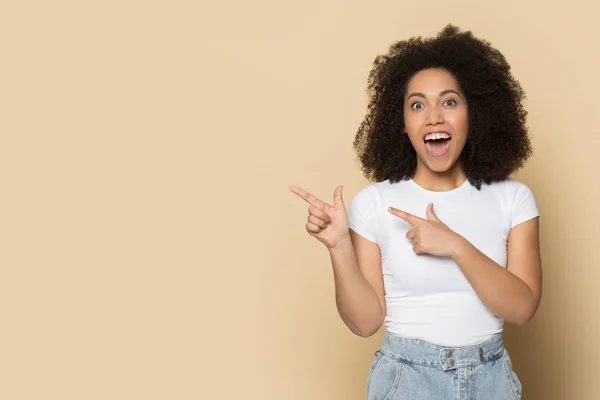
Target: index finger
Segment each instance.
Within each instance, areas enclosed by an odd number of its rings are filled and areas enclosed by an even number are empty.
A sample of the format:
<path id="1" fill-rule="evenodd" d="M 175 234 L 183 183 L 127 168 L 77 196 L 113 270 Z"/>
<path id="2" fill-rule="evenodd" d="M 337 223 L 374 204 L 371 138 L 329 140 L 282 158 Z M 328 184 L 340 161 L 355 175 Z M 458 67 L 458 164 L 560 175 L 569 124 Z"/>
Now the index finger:
<path id="1" fill-rule="evenodd" d="M 324 203 L 313 195 L 305 190 L 296 186 L 290 186 L 289 189 L 310 204 L 320 208 L 322 207 Z"/>
<path id="2" fill-rule="evenodd" d="M 412 226 L 421 221 L 422 219 L 407 212 L 399 210 L 393 207 L 388 207 L 388 211 L 394 215 L 402 219 L 408 223 Z"/>

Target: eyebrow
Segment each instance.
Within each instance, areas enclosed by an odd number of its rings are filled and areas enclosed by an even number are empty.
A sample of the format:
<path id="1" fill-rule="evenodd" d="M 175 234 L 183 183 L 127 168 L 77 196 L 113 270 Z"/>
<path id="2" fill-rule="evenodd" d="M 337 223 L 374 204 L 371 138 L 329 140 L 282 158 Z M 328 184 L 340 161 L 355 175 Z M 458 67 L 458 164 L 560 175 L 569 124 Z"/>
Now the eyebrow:
<path id="1" fill-rule="evenodd" d="M 457 91 L 450 89 L 448 89 L 441 92 L 440 93 L 440 97 L 445 95 L 449 93 L 454 93 L 458 95 L 458 96 L 462 98 L 462 96 Z M 423 93 L 417 92 L 413 92 L 415 93 L 411 93 L 407 98 L 407 100 L 411 98 L 412 97 L 419 97 L 426 98 L 426 97 Z"/>

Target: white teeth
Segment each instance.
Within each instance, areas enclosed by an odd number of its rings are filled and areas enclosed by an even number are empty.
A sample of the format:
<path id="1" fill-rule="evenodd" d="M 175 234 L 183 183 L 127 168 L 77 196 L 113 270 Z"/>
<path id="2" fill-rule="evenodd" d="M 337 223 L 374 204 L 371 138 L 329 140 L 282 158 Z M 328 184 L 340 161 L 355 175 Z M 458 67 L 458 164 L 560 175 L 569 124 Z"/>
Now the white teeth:
<path id="1" fill-rule="evenodd" d="M 427 134 L 424 139 L 425 141 L 429 140 L 442 139 L 446 139 L 450 138 L 450 135 L 446 133 L 430 133 L 432 134 Z"/>

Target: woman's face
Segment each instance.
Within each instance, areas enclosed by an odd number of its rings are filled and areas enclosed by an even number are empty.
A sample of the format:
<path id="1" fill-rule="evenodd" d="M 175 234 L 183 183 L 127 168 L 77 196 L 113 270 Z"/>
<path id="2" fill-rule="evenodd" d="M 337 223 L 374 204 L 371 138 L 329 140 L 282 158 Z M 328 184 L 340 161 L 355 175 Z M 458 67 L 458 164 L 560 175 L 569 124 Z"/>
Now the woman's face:
<path id="1" fill-rule="evenodd" d="M 455 165 L 465 145 L 468 133 L 468 109 L 465 97 L 461 90 L 457 81 L 448 71 L 441 69 L 426 69 L 417 73 L 409 82 L 404 99 L 404 118 L 406 131 L 417 155 L 417 161 L 421 168 L 425 167 L 434 172 L 445 172 Z"/>

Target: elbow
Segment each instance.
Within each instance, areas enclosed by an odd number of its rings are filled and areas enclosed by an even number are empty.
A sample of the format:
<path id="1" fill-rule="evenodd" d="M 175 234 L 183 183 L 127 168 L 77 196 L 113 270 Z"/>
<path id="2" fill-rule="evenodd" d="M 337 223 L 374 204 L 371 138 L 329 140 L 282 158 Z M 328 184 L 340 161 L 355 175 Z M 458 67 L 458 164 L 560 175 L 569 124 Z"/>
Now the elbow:
<path id="1" fill-rule="evenodd" d="M 534 318 L 536 312 L 537 306 L 536 308 L 524 310 L 521 312 L 517 313 L 513 316 L 509 322 L 519 326 L 522 326 L 528 323 Z"/>
<path id="2" fill-rule="evenodd" d="M 513 321 L 509 321 L 516 325 L 521 326 L 525 325 L 533 319 L 533 315 L 519 315 L 514 318 Z"/>
<path id="3" fill-rule="evenodd" d="M 367 338 L 376 334 L 383 325 L 385 318 L 385 313 L 380 309 L 376 312 L 362 313 L 359 315 L 351 315 L 344 313 L 338 308 L 342 320 L 352 333 L 362 338 Z"/>
<path id="4" fill-rule="evenodd" d="M 368 338 L 372 336 L 376 333 L 377 333 L 379 329 L 355 329 L 357 328 L 353 329 L 352 328 L 352 332 L 358 336 L 362 338 Z"/>
<path id="5" fill-rule="evenodd" d="M 374 324 L 358 326 L 358 325 L 353 326 L 349 326 L 352 332 L 356 335 L 362 338 L 368 338 L 376 334 L 379 330 L 383 324 L 383 321 Z"/>
<path id="6" fill-rule="evenodd" d="M 537 296 L 533 296 L 525 302 L 523 302 L 519 310 L 516 310 L 509 322 L 519 326 L 522 326 L 530 322 L 534 317 L 538 309 L 540 302 L 540 297 L 539 293 Z"/>

